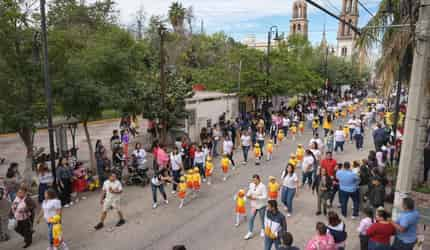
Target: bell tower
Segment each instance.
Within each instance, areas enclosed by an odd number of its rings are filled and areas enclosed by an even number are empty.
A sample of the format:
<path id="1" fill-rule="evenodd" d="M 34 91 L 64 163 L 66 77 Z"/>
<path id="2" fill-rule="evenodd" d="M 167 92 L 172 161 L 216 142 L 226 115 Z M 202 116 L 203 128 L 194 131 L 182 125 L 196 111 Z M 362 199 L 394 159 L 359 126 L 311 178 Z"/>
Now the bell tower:
<path id="1" fill-rule="evenodd" d="M 296 0 L 293 4 L 293 13 L 292 18 L 290 21 L 290 35 L 295 34 L 300 34 L 307 38 L 308 36 L 308 30 L 307 9 L 307 5 L 305 1 L 306 0 Z"/>
<path id="2" fill-rule="evenodd" d="M 358 20 L 359 16 L 358 9 L 358 0 L 342 0 L 342 9 L 340 14 L 340 18 L 346 22 L 346 23 L 340 22 L 339 23 L 337 38 L 337 48 L 336 55 L 340 57 L 351 57 L 355 52 L 355 43 L 357 35 L 350 27 L 347 23 L 357 27 Z"/>

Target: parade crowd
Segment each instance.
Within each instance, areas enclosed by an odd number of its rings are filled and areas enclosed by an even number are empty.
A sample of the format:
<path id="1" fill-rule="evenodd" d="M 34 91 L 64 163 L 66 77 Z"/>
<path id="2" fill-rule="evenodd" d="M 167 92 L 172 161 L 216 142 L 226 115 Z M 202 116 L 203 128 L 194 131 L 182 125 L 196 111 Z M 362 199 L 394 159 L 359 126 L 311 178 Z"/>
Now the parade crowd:
<path id="1" fill-rule="evenodd" d="M 37 171 L 39 187 L 38 201 L 33 201 L 15 163 L 9 165 L 1 195 L 0 206 L 5 213 L 0 215 L 1 240 L 8 240 L 7 225 L 24 237 L 24 249 L 32 245 L 33 225 L 44 220 L 48 228 L 48 249 L 67 249 L 61 226 L 62 209 L 67 208 L 86 198 L 83 192 L 101 187 L 100 201 L 101 205 L 100 219 L 94 228 L 98 230 L 103 228 L 107 214 L 113 210 L 118 214 L 117 227 L 126 224 L 125 216 L 121 211 L 121 197 L 124 191 L 124 185 L 140 181 L 151 186 L 153 210 L 159 206 L 159 193 L 165 205 L 169 203 L 167 188 L 171 185 L 171 196 L 179 200 L 179 208 L 183 209 L 191 202 L 198 202 L 199 193 L 203 185 L 209 186 L 216 181 L 228 182 L 232 171 L 240 166 L 261 165 L 271 161 L 279 144 L 291 142 L 312 130 L 312 137 L 308 144 L 298 144 L 295 152 L 285 159 L 285 165 L 279 172 L 279 176 L 269 176 L 266 181 L 263 175 L 254 174 L 248 188 L 234 192 L 235 220 L 233 224 L 237 227 L 244 223 L 248 224 L 245 241 L 254 237 L 255 220 L 258 214 L 261 228 L 258 233 L 264 240 L 264 250 L 276 249 L 335 250 L 350 249 L 346 243 L 349 237 L 359 237 L 361 249 L 380 250 L 412 250 L 417 240 L 417 227 L 420 217 L 411 198 L 403 199 L 403 210 L 394 221 L 386 208 L 387 190 L 390 181 L 387 175 L 387 168 L 398 161 L 401 147 L 402 116 L 398 125 L 397 137 L 393 138 L 393 113 L 381 102 L 366 101 L 365 94 L 360 91 L 327 101 L 315 96 L 307 96 L 293 105 L 282 103 L 276 109 L 266 102 L 255 112 L 242 114 L 234 120 L 229 120 L 224 112 L 215 125 L 201 129 L 200 142 L 191 142 L 185 137 L 172 148 L 168 147 L 154 140 L 150 149 L 145 150 L 141 143 L 134 143 L 134 149 L 129 148 L 138 128 L 136 119 L 122 119 L 119 131 L 114 130 L 107 149 L 99 139 L 95 146 L 95 157 L 97 165 L 97 175 L 88 170 L 72 155 L 59 159 L 56 169 L 56 184 L 48 167 L 44 164 L 39 165 Z M 315 199 L 315 233 L 304 246 L 294 246 L 293 241 L 294 232 L 288 229 L 288 217 L 294 216 L 294 202 L 301 192 L 313 192 Z M 335 160 L 348 146 L 362 152 L 365 138 L 374 142 L 374 150 L 370 150 L 367 158 L 341 162 Z M 347 235 L 345 217 L 360 220 L 356 235 Z M 156 135 L 154 126 L 150 126 L 148 133 Z M 352 214 L 347 203 L 352 199 Z M 186 249 L 183 245 L 173 249 Z M 241 156 L 233 158 L 238 151 Z M 58 191 L 52 188 L 54 183 Z"/>

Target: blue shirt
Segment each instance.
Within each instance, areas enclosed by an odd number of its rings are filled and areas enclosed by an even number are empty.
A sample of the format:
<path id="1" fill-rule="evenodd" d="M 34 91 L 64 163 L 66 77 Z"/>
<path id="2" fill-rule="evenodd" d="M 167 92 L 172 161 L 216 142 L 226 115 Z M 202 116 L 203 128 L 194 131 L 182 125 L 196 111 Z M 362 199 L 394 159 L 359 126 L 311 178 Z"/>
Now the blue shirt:
<path id="1" fill-rule="evenodd" d="M 357 191 L 358 187 L 359 179 L 357 175 L 351 171 L 349 170 L 343 170 L 343 169 L 336 172 L 336 177 L 339 181 L 339 186 L 340 190 L 347 192 L 353 192 Z"/>
<path id="2" fill-rule="evenodd" d="M 405 228 L 405 232 L 398 232 L 396 236 L 396 237 L 404 243 L 413 243 L 416 241 L 417 237 L 416 238 L 417 232 L 417 225 L 419 221 L 419 212 L 415 210 L 411 211 L 405 211 L 401 212 L 396 222 L 398 224 L 402 227 Z"/>

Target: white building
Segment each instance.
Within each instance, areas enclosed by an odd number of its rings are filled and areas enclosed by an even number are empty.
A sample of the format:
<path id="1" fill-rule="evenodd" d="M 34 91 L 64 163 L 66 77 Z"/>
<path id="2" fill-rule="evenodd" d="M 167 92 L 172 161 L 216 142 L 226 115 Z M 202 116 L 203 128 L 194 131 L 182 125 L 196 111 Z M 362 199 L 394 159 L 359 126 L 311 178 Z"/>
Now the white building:
<path id="1" fill-rule="evenodd" d="M 196 91 L 194 96 L 186 100 L 186 108 L 190 113 L 189 117 L 186 121 L 185 126 L 185 131 L 189 134 L 191 141 L 199 141 L 199 135 L 202 128 L 210 126 L 218 122 L 220 116 L 225 112 L 226 114 L 226 120 L 232 120 L 239 116 L 239 98 L 236 93 L 227 93 L 208 91 Z"/>

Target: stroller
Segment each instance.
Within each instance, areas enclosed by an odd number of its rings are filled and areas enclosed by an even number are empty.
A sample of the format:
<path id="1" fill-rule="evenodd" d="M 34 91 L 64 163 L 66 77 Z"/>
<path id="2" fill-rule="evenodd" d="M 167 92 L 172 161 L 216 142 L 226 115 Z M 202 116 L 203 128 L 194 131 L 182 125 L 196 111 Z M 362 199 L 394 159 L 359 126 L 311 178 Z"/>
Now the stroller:
<path id="1" fill-rule="evenodd" d="M 127 185 L 139 185 L 144 186 L 148 184 L 149 184 L 150 180 L 147 173 L 148 172 L 148 168 L 144 167 L 144 165 L 143 164 L 139 164 L 137 157 L 133 154 L 131 157 L 131 163 L 128 167 L 128 171 L 129 175 L 126 182 Z"/>

